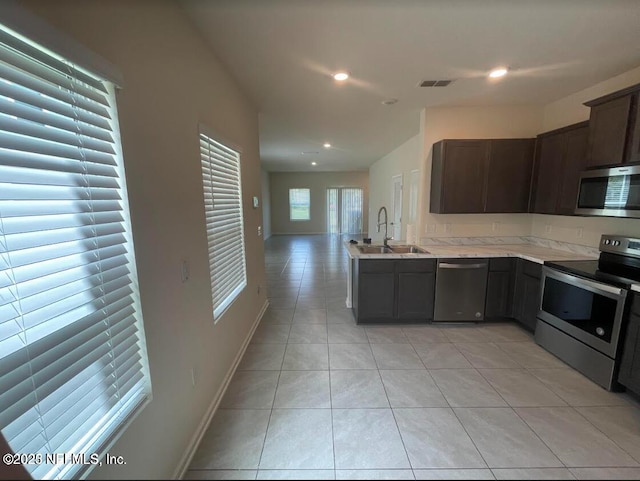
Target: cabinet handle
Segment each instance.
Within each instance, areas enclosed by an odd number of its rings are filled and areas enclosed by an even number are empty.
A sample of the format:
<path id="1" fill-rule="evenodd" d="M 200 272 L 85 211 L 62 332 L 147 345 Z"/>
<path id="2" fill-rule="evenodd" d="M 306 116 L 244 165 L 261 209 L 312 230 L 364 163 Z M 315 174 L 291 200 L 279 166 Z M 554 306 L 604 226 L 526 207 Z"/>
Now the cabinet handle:
<path id="1" fill-rule="evenodd" d="M 487 263 L 465 264 L 464 264 L 439 263 L 441 264 L 438 264 L 438 268 L 449 269 L 477 269 L 487 267 Z"/>

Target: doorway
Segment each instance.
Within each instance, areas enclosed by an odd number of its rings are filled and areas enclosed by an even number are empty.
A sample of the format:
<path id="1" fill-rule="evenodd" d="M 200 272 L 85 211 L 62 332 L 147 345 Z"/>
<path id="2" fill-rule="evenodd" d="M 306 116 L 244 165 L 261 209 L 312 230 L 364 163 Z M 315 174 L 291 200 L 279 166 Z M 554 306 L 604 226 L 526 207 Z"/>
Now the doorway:
<path id="1" fill-rule="evenodd" d="M 332 187 L 327 189 L 327 231 L 331 234 L 361 234 L 363 221 L 363 188 Z"/>

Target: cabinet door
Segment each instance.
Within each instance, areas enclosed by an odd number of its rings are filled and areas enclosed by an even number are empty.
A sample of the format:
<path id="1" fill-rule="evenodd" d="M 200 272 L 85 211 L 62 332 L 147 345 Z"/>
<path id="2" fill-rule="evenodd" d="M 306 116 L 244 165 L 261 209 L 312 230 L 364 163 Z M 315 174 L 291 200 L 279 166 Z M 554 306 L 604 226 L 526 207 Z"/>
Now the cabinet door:
<path id="1" fill-rule="evenodd" d="M 523 325 L 532 332 L 535 330 L 540 303 L 540 279 L 524 275 L 523 278 L 523 293 L 522 316 L 520 320 Z"/>
<path id="2" fill-rule="evenodd" d="M 536 263 L 522 259 L 517 259 L 516 276 L 513 307 L 512 316 L 529 330 L 534 331 L 535 329 L 540 300 L 540 282 L 542 266 Z"/>
<path id="3" fill-rule="evenodd" d="M 485 212 L 491 212 L 495 213 L 502 212 L 527 212 L 528 208 L 533 161 L 534 139 L 501 139 L 490 141 L 490 149 L 486 190 L 486 203 Z"/>
<path id="4" fill-rule="evenodd" d="M 393 272 L 385 273 L 361 273 L 358 284 L 358 321 L 388 321 L 394 317 L 395 283 L 395 275 Z"/>
<path id="5" fill-rule="evenodd" d="M 556 213 L 556 208 L 560 183 L 562 177 L 566 136 L 562 133 L 545 136 L 538 138 L 537 151 L 537 164 L 536 169 L 537 173 L 533 211 L 537 213 L 552 214 Z"/>
<path id="6" fill-rule="evenodd" d="M 629 153 L 627 156 L 627 162 L 640 162 L 640 93 L 635 93 L 633 97 L 631 117 L 629 124 L 631 138 L 630 138 L 628 143 L 629 149 Z"/>
<path id="7" fill-rule="evenodd" d="M 587 124 L 585 126 L 566 132 L 565 137 L 566 145 L 564 159 L 564 167 L 561 180 L 556 211 L 559 214 L 573 214 L 577 204 L 579 177 L 581 172 L 587 168 L 586 156 L 587 152 L 589 129 Z"/>
<path id="8" fill-rule="evenodd" d="M 484 183 L 489 141 L 479 141 L 447 141 L 444 146 L 443 153 L 442 200 L 442 213 L 480 213 L 484 211 Z"/>
<path id="9" fill-rule="evenodd" d="M 485 313 L 485 319 L 512 317 L 513 291 L 513 273 L 508 271 L 491 272 L 491 270 L 488 274 Z"/>
<path id="10" fill-rule="evenodd" d="M 397 319 L 414 320 L 429 320 L 433 319 L 434 298 L 435 286 L 435 272 L 415 272 L 411 273 L 407 272 L 400 272 L 397 276 Z M 409 261 L 397 261 L 400 262 L 411 262 Z"/>
<path id="11" fill-rule="evenodd" d="M 588 155 L 587 163 L 590 167 L 621 163 L 625 161 L 624 155 L 628 132 L 628 125 L 630 117 L 633 94 L 625 96 L 591 107 Z"/>
<path id="12" fill-rule="evenodd" d="M 624 386 L 640 395 L 640 315 L 632 310 L 639 310 L 639 306 L 638 297 L 635 297 L 633 306 L 628 325 L 623 348 L 618 380 Z"/>

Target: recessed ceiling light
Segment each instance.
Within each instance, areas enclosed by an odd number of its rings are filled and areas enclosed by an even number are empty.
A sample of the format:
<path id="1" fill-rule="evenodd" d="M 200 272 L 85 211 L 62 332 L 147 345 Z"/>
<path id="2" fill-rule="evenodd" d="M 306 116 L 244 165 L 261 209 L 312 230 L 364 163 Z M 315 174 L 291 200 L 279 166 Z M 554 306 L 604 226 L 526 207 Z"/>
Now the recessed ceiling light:
<path id="1" fill-rule="evenodd" d="M 398 102 L 398 99 L 396 98 L 392 98 L 384 100 L 381 103 L 384 105 L 392 105 Z"/>
<path id="2" fill-rule="evenodd" d="M 347 72 L 341 71 L 340 72 L 336 72 L 333 76 L 333 78 L 337 81 L 344 81 L 348 79 L 349 78 L 349 74 Z"/>
<path id="3" fill-rule="evenodd" d="M 489 77 L 492 78 L 499 78 L 504 76 L 508 73 L 508 69 L 504 67 L 500 67 L 493 70 L 489 73 Z"/>
<path id="4" fill-rule="evenodd" d="M 331 144 L 327 142 L 323 144 L 324 148 L 331 148 Z"/>
<path id="5" fill-rule="evenodd" d="M 312 167 L 313 166 L 316 166 L 317 164 L 317 162 L 311 162 Z"/>

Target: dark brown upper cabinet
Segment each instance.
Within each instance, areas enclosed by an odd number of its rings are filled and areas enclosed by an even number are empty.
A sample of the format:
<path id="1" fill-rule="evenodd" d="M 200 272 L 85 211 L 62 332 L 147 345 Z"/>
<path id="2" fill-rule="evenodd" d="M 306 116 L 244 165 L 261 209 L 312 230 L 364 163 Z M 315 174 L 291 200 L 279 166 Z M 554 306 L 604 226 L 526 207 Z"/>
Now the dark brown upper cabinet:
<path id="1" fill-rule="evenodd" d="M 534 146 L 534 139 L 483 139 L 481 140 L 443 140 L 434 144 L 431 182 L 430 213 L 482 213 L 527 212 L 528 208 Z"/>
<path id="2" fill-rule="evenodd" d="M 497 139 L 490 141 L 489 165 L 487 170 L 485 196 L 485 212 L 492 213 L 510 213 L 527 212 L 528 208 L 534 153 L 534 139 Z"/>
<path id="3" fill-rule="evenodd" d="M 583 122 L 538 135 L 536 143 L 536 164 L 534 170 L 534 180 L 532 192 L 532 211 L 536 213 L 570 215 L 574 213 L 577 198 L 580 172 L 587 168 L 586 154 L 589 134 L 589 122 Z"/>
<path id="4" fill-rule="evenodd" d="M 640 161 L 640 121 L 638 113 L 638 106 L 640 91 L 640 84 L 628 88 L 591 101 L 583 104 L 591 108 L 588 150 L 587 157 L 587 166 L 591 167 L 611 165 Z"/>

